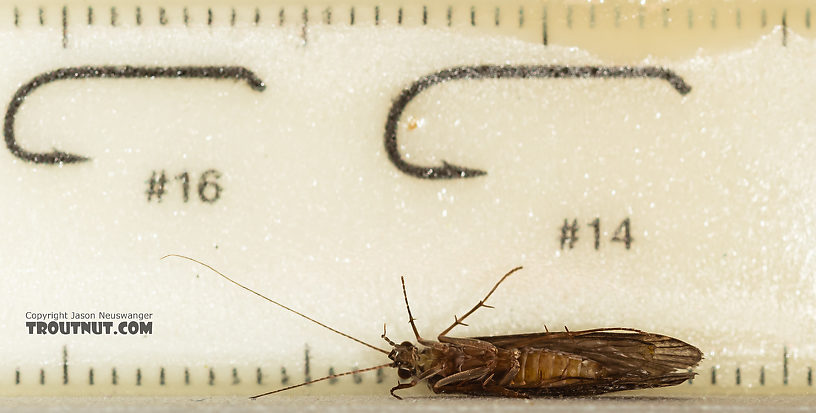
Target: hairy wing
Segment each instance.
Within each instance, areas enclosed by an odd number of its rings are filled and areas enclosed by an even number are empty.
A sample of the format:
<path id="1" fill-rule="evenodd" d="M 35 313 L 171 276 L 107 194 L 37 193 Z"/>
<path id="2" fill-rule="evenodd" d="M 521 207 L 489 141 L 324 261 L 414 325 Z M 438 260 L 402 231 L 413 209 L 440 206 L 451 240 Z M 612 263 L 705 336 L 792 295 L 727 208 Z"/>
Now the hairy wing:
<path id="1" fill-rule="evenodd" d="M 694 346 L 672 337 L 630 329 L 598 329 L 582 331 L 539 333 L 475 338 L 489 342 L 500 348 L 539 348 L 573 354 L 596 361 L 610 371 L 608 377 L 623 377 L 638 378 L 667 376 L 678 371 L 695 367 L 702 358 L 702 352 Z"/>
<path id="2" fill-rule="evenodd" d="M 671 386 L 678 385 L 693 377 L 694 373 L 686 371 L 658 376 L 651 376 L 644 378 L 629 377 L 579 381 L 570 383 L 532 388 L 507 388 L 498 386 L 486 387 L 479 383 L 433 388 L 436 393 L 457 393 L 483 396 L 508 397 L 579 397 L 596 395 L 618 391 Z"/>

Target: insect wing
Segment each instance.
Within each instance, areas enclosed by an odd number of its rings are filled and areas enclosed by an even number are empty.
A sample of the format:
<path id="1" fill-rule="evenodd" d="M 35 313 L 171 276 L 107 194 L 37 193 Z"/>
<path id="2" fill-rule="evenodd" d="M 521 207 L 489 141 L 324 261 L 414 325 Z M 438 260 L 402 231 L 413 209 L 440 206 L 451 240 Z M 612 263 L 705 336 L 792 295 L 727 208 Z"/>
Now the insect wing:
<path id="1" fill-rule="evenodd" d="M 699 349 L 680 340 L 667 336 L 626 329 L 597 329 L 583 331 L 539 333 L 486 337 L 477 337 L 477 339 L 489 342 L 500 348 L 537 348 L 573 354 L 596 361 L 609 370 L 609 377 L 640 377 L 659 376 L 695 367 L 701 361 L 702 355 Z"/>

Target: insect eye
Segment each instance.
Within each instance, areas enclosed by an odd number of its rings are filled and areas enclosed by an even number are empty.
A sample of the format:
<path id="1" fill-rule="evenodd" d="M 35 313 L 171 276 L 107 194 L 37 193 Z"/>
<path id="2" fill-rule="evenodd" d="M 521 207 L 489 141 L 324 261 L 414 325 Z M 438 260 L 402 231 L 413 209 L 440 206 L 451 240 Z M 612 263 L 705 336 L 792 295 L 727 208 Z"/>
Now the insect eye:
<path id="1" fill-rule="evenodd" d="M 411 372 L 407 369 L 403 368 L 399 368 L 397 372 L 399 378 L 402 379 L 407 379 L 411 378 Z"/>
<path id="2" fill-rule="evenodd" d="M 413 347 L 413 345 L 412 343 L 408 341 L 405 341 L 400 344 L 401 347 Z"/>

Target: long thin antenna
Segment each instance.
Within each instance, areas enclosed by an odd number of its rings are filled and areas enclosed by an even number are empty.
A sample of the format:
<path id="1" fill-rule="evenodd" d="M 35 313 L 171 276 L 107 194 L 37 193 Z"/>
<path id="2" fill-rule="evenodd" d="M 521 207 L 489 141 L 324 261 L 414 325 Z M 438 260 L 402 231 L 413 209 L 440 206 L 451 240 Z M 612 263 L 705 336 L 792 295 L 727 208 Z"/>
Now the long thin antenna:
<path id="1" fill-rule="evenodd" d="M 282 308 L 300 316 L 333 332 L 385 354 L 389 354 L 389 351 L 387 351 L 362 341 L 328 326 L 318 321 L 269 298 L 257 292 L 252 289 L 237 282 L 222 273 L 211 266 L 195 259 L 186 256 L 175 254 L 169 254 L 162 257 L 162 260 L 169 257 L 176 257 L 192 261 L 207 268 L 234 284 L 270 302 Z"/>
<path id="2" fill-rule="evenodd" d="M 257 399 L 257 398 L 288 390 L 307 385 L 317 382 L 338 377 L 374 370 L 378 370 L 387 367 L 392 367 L 394 363 L 389 363 L 381 365 L 362 369 L 359 369 L 346 372 L 327 376 L 306 382 L 291 386 L 268 392 L 254 396 L 250 397 L 250 399 Z"/>

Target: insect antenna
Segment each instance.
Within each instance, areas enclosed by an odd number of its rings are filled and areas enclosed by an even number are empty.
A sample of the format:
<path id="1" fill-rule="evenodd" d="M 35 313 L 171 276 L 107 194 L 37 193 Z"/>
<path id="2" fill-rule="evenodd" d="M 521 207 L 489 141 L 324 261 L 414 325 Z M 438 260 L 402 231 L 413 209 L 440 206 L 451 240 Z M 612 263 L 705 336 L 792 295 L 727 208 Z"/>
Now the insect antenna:
<path id="1" fill-rule="evenodd" d="M 298 384 L 272 391 L 250 397 L 250 399 L 257 399 L 257 398 L 277 393 L 293 389 L 299 387 L 326 380 L 338 377 L 359 373 L 373 370 L 377 370 L 388 367 L 392 367 L 395 365 L 392 363 L 385 364 L 362 369 L 358 369 L 342 373 L 330 375 Z"/>
<path id="2" fill-rule="evenodd" d="M 345 337 L 370 348 L 385 354 L 389 354 L 389 352 L 339 331 L 316 320 L 267 297 L 259 293 L 254 290 L 235 281 L 209 265 L 190 257 L 176 254 L 169 254 L 160 258 L 176 257 L 192 261 L 207 268 L 234 284 L 270 302 L 280 307 L 323 327 L 335 333 Z"/>

